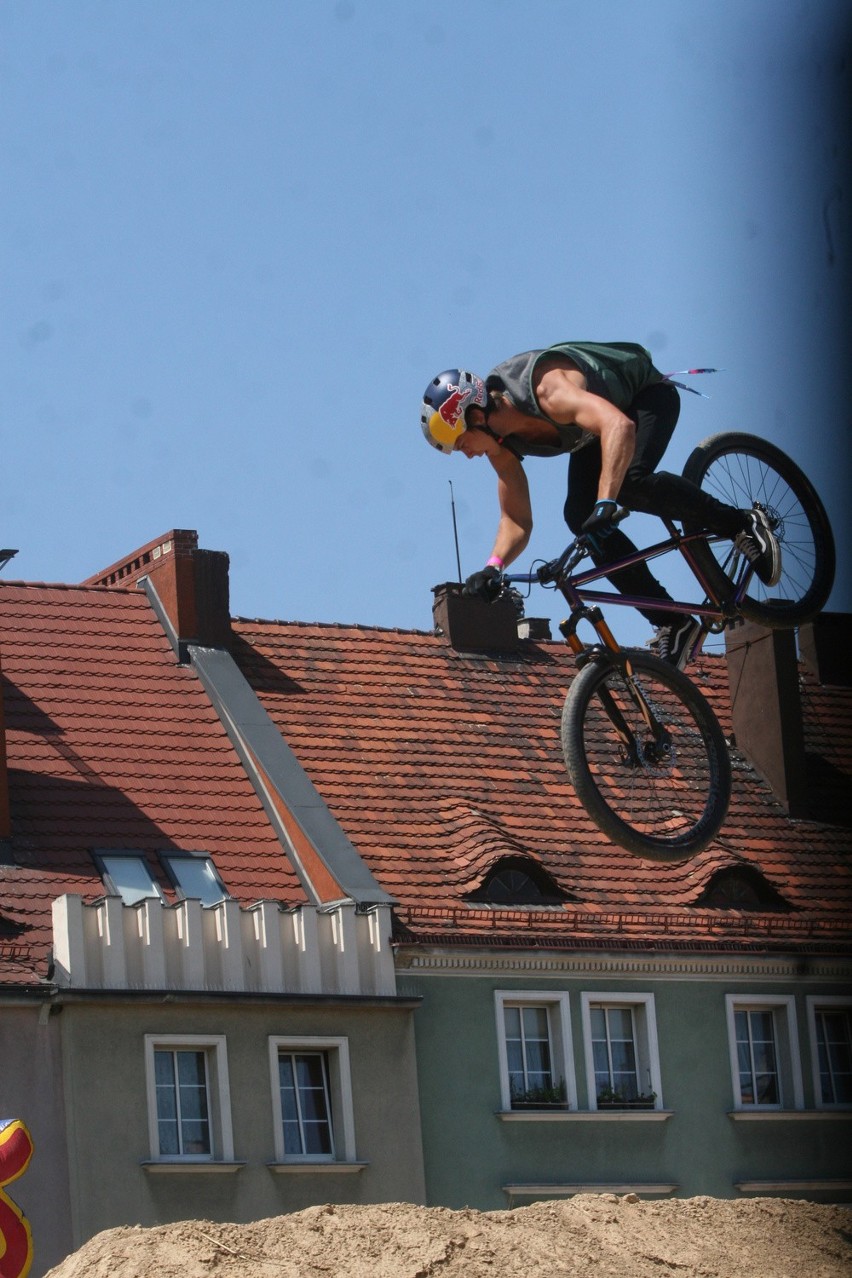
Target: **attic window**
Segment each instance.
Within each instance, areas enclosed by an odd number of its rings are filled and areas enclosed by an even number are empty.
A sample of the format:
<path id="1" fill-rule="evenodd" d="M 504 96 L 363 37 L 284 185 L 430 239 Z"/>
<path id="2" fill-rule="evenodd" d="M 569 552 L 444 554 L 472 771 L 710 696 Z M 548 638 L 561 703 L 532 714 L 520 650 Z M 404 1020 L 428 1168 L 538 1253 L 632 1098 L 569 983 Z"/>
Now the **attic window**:
<path id="1" fill-rule="evenodd" d="M 488 873 L 481 886 L 467 896 L 467 901 L 505 906 L 522 905 L 549 905 L 560 904 L 567 896 L 544 869 L 531 860 L 523 857 L 504 858 L 496 863 Z"/>
<path id="2" fill-rule="evenodd" d="M 201 901 L 202 905 L 214 905 L 226 898 L 229 894 L 222 881 L 211 858 L 203 854 L 169 854 L 161 853 L 161 859 L 178 895 L 183 898 L 196 899 Z"/>
<path id="3" fill-rule="evenodd" d="M 163 900 L 164 896 L 152 873 L 144 856 L 139 853 L 128 853 L 120 851 L 95 854 L 95 859 L 99 868 L 108 894 L 119 896 L 125 906 L 135 905 L 142 900 L 149 898 Z"/>
<path id="4" fill-rule="evenodd" d="M 699 906 L 718 909 L 755 910 L 760 911 L 789 909 L 788 905 L 780 894 L 775 891 L 760 872 L 753 869 L 732 867 L 719 871 L 711 877 L 703 893 L 695 903 Z"/>

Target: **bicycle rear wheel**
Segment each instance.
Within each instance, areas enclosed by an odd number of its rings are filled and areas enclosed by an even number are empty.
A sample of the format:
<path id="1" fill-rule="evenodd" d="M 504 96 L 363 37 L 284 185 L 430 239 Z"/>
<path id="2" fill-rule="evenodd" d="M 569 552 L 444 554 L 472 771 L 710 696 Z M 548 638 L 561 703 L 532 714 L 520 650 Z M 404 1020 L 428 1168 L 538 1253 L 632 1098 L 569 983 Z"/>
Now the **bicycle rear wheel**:
<path id="1" fill-rule="evenodd" d="M 825 605 L 833 585 L 835 566 L 834 542 L 828 518 L 818 494 L 800 468 L 776 446 L 750 434 L 730 432 L 710 437 L 696 447 L 686 462 L 682 475 L 722 502 L 746 510 L 759 502 L 767 513 L 781 547 L 782 573 L 778 584 L 768 588 L 753 574 L 740 607 L 744 617 L 773 628 L 793 627 L 809 620 Z M 746 565 L 730 541 L 724 540 L 715 544 L 696 542 L 693 551 L 714 590 L 724 599 L 730 597 Z M 699 527 L 684 520 L 685 531 L 699 531 Z"/>
<path id="2" fill-rule="evenodd" d="M 634 854 L 658 861 L 681 861 L 706 847 L 717 835 L 725 819 L 731 794 L 731 772 L 726 743 L 720 726 L 708 702 L 684 674 L 648 652 L 625 652 L 632 673 L 604 658 L 590 662 L 575 676 L 565 701 L 562 718 L 562 744 L 565 763 L 577 796 L 599 828 L 613 841 Z M 639 706 L 637 687 L 649 706 L 657 728 L 649 727 Z M 623 741 L 625 726 L 631 738 L 631 747 Z"/>

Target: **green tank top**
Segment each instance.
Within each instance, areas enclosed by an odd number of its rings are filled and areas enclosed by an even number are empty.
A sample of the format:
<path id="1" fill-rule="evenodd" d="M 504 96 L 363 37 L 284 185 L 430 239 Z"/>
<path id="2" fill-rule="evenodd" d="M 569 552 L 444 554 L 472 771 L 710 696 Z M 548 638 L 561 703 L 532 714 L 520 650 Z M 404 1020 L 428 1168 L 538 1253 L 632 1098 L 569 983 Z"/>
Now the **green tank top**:
<path id="1" fill-rule="evenodd" d="M 571 359 L 585 375 L 588 390 L 625 411 L 640 391 L 662 379 L 662 375 L 654 366 L 649 352 L 640 345 L 632 343 L 605 343 L 571 342 L 557 344 L 545 349 L 530 351 L 514 356 L 493 368 L 486 380 L 486 388 L 505 390 L 516 407 L 521 411 L 550 422 L 560 435 L 560 445 L 531 444 L 514 436 L 506 437 L 505 443 L 521 456 L 552 456 L 575 451 L 595 439 L 595 435 L 576 426 L 554 422 L 540 409 L 533 390 L 533 377 L 536 369 L 543 360 L 561 355 Z"/>

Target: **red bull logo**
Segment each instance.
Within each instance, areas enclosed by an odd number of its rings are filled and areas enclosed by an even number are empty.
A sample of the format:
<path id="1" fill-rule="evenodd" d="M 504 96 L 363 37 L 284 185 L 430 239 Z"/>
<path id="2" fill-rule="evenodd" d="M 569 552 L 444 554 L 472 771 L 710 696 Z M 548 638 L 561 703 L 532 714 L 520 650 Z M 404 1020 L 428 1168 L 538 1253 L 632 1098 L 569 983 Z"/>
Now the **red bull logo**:
<path id="1" fill-rule="evenodd" d="M 5 1187 L 24 1173 L 30 1161 L 33 1151 L 32 1139 L 24 1123 L 19 1120 L 0 1119 L 0 1278 L 25 1278 L 31 1266 L 33 1255 L 32 1238 L 29 1225 L 24 1215 L 4 1191 Z"/>
<path id="2" fill-rule="evenodd" d="M 464 411 L 471 394 L 470 389 L 464 390 L 452 385 L 448 388 L 451 392 L 439 409 L 440 416 L 451 428 L 455 428 L 459 419 L 464 416 Z"/>

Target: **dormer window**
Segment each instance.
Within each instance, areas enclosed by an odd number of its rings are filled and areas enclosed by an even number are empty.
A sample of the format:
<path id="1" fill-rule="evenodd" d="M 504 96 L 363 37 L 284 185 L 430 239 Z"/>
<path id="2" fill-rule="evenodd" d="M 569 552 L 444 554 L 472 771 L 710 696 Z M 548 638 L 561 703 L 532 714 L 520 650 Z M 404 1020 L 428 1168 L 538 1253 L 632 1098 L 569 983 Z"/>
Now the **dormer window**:
<path id="1" fill-rule="evenodd" d="M 539 905 L 543 906 L 561 904 L 567 895 L 544 869 L 531 859 L 522 857 L 502 858 L 491 868 L 481 886 L 467 896 L 467 901 L 508 907 L 518 905 Z"/>
<path id="2" fill-rule="evenodd" d="M 210 857 L 203 854 L 184 853 L 180 854 L 168 853 L 161 853 L 160 858 L 179 897 L 200 900 L 201 904 L 207 906 L 214 905 L 228 897 L 228 893 Z"/>
<path id="3" fill-rule="evenodd" d="M 768 882 L 760 872 L 750 867 L 730 867 L 714 873 L 696 904 L 707 908 L 765 911 L 786 910 L 790 908 L 781 896 Z"/>
<path id="4" fill-rule="evenodd" d="M 131 906 L 147 898 L 164 900 L 163 893 L 154 878 L 146 859 L 142 854 L 119 851 L 111 851 L 94 854 L 100 871 L 107 893 L 120 897 L 124 905 Z"/>

